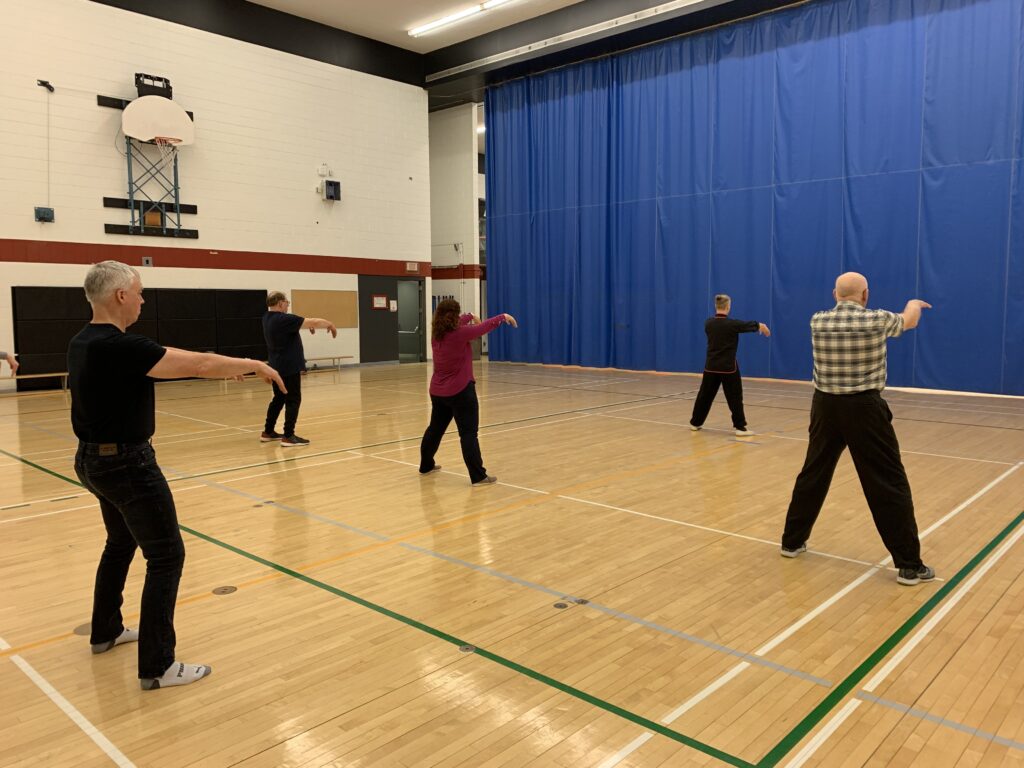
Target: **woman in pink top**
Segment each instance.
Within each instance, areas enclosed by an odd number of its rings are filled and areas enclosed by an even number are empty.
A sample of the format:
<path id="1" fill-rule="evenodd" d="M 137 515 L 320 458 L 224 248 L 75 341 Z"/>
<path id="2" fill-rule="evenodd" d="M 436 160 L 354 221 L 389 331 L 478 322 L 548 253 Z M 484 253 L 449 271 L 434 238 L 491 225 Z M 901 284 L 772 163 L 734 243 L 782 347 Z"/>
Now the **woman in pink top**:
<path id="1" fill-rule="evenodd" d="M 479 408 L 473 375 L 471 340 L 483 336 L 503 323 L 518 327 L 512 315 L 501 314 L 480 322 L 471 314 L 460 315 L 460 304 L 452 298 L 440 301 L 433 316 L 432 343 L 434 370 L 429 389 L 432 405 L 431 421 L 422 438 L 420 473 L 426 475 L 442 468 L 434 462 L 434 457 L 447 428 L 454 417 L 458 429 L 463 457 L 473 485 L 484 485 L 496 482 L 496 477 L 488 476 L 483 464 L 478 440 Z"/>

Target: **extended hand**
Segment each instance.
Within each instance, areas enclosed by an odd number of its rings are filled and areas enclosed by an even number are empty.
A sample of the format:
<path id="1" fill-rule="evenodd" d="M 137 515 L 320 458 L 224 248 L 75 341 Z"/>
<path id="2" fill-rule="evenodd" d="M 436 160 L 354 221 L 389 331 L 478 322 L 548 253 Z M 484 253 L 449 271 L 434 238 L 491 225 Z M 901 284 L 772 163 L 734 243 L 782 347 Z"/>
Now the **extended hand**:
<path id="1" fill-rule="evenodd" d="M 917 299 L 913 299 L 910 303 L 916 304 L 919 308 L 924 309 L 931 309 L 933 305 L 923 300 Z"/>
<path id="2" fill-rule="evenodd" d="M 763 323 L 759 323 L 759 333 L 767 337 L 771 337 L 771 332 L 769 328 Z"/>
<path id="3" fill-rule="evenodd" d="M 331 334 L 333 338 L 337 338 L 337 327 L 332 323 L 328 323 L 327 329 Z"/>
<path id="4" fill-rule="evenodd" d="M 11 376 L 14 377 L 19 367 L 19 364 L 13 355 L 9 355 L 7 359 L 11 369 Z"/>
<path id="5" fill-rule="evenodd" d="M 259 362 L 254 372 L 262 380 L 266 383 L 276 384 L 282 393 L 287 394 L 287 390 L 278 372 L 265 363 Z"/>
<path id="6" fill-rule="evenodd" d="M 515 328 L 518 327 L 517 320 L 511 315 L 505 312 L 504 316 L 505 322 Z"/>

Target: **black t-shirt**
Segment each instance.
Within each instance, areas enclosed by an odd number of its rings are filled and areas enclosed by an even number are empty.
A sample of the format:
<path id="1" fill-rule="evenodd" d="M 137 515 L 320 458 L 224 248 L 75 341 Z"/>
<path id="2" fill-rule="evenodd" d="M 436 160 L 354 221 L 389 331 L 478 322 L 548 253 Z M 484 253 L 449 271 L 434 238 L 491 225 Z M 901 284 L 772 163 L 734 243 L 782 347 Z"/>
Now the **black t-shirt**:
<path id="1" fill-rule="evenodd" d="M 283 376 L 298 373 L 305 370 L 305 360 L 303 347 L 299 332 L 305 318 L 291 313 L 268 311 L 263 318 L 263 327 L 269 355 L 269 365 Z"/>
<path id="2" fill-rule="evenodd" d="M 145 336 L 125 333 L 112 324 L 88 324 L 69 342 L 68 353 L 69 388 L 72 398 L 72 423 L 74 431 L 81 441 L 96 443 L 135 443 L 147 441 L 155 431 L 155 415 L 154 380 L 146 375 L 165 354 L 165 348 Z"/>
<path id="3" fill-rule="evenodd" d="M 738 334 L 745 332 L 755 332 L 759 330 L 759 321 L 745 321 L 731 319 L 724 315 L 717 315 L 706 320 L 705 325 L 705 330 L 708 340 L 705 370 L 710 372 L 731 373 L 737 370 L 736 357 L 738 345 Z"/>

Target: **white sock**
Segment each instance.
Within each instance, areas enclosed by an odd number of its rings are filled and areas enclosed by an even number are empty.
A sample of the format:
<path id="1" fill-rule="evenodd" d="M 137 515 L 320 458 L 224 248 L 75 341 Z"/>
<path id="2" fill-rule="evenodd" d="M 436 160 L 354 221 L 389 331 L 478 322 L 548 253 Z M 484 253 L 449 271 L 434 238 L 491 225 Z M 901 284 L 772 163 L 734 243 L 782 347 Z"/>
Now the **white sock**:
<path id="1" fill-rule="evenodd" d="M 165 687 L 185 685 L 195 682 L 211 674 L 212 670 L 211 666 L 190 664 L 174 661 L 161 677 L 155 678 L 140 678 L 140 683 L 143 690 L 151 690 Z"/>
<path id="2" fill-rule="evenodd" d="M 120 635 L 114 640 L 99 644 L 95 644 L 91 646 L 92 654 L 99 654 L 111 650 L 114 646 L 131 642 L 137 642 L 139 638 L 139 630 L 134 628 L 125 627 Z"/>

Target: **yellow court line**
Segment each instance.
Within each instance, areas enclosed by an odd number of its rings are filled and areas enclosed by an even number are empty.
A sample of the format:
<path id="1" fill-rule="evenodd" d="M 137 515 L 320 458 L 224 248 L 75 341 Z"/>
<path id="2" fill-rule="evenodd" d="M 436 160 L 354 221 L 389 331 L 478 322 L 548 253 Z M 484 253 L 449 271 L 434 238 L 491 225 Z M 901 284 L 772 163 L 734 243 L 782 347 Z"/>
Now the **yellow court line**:
<path id="1" fill-rule="evenodd" d="M 737 443 L 727 444 L 684 456 L 671 457 L 637 469 L 613 473 L 597 478 L 574 484 L 530 498 L 523 499 L 494 509 L 462 516 L 449 521 L 374 543 L 331 557 L 298 565 L 294 570 L 304 572 L 366 554 L 422 536 L 442 531 L 470 522 L 538 504 L 565 493 L 584 489 L 591 486 L 619 479 L 634 477 L 647 472 L 663 469 L 676 463 L 683 463 L 734 447 Z M 69 632 L 20 645 L 0 652 L 0 658 L 8 657 L 31 649 L 56 643 L 77 636 Z M 237 585 L 239 589 L 256 585 L 285 577 L 285 573 L 275 572 L 248 580 Z M 190 604 L 220 596 L 208 591 L 177 600 L 178 605 Z M 124 615 L 126 620 L 139 617 L 137 613 Z"/>

